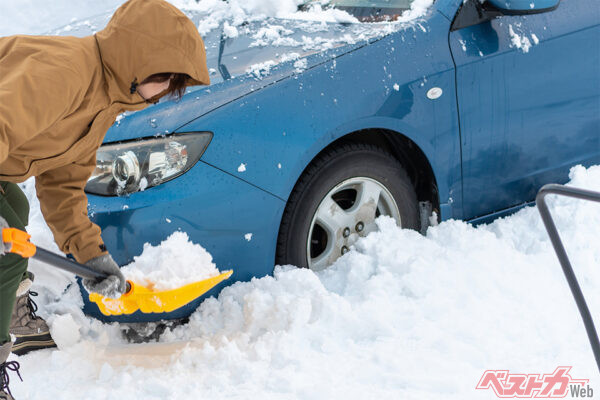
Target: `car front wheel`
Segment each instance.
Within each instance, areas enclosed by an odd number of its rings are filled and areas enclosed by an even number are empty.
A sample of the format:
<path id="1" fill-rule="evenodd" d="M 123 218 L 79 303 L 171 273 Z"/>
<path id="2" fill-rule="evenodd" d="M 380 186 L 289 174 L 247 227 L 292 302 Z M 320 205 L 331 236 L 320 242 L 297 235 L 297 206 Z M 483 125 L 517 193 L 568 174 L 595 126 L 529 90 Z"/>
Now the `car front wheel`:
<path id="1" fill-rule="evenodd" d="M 398 225 L 404 228 L 418 229 L 419 225 L 418 203 L 414 189 L 403 167 L 393 155 L 375 146 L 367 144 L 345 144 L 324 152 L 317 157 L 305 171 L 290 196 L 283 216 L 278 239 L 276 263 L 280 265 L 290 264 L 318 271 L 326 268 L 342 255 L 346 253 L 357 240 L 376 229 L 375 219 L 381 215 L 386 215 L 395 219 Z"/>

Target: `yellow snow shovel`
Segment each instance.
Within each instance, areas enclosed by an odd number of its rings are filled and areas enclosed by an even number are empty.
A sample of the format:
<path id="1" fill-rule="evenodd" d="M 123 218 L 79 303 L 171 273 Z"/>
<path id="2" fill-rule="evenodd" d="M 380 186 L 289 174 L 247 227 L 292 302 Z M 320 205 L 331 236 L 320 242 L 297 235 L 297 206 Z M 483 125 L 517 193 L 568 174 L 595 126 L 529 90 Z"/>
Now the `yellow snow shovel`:
<path id="1" fill-rule="evenodd" d="M 224 272 L 217 276 L 204 280 L 196 282 L 171 290 L 154 290 L 152 286 L 146 287 L 127 280 L 127 290 L 119 299 L 108 298 L 96 293 L 90 293 L 89 300 L 96 303 L 103 315 L 112 315 L 131 314 L 139 310 L 143 313 L 155 313 L 170 312 L 186 305 L 207 292 L 215 286 L 232 275 L 233 271 L 229 270 Z M 75 274 L 83 278 L 101 280 L 108 276 L 98 272 L 85 265 L 81 264 L 38 247 L 30 242 L 30 235 L 23 231 L 13 228 L 3 228 L 1 237 L 9 252 L 18 254 L 25 258 L 32 258 Z"/>

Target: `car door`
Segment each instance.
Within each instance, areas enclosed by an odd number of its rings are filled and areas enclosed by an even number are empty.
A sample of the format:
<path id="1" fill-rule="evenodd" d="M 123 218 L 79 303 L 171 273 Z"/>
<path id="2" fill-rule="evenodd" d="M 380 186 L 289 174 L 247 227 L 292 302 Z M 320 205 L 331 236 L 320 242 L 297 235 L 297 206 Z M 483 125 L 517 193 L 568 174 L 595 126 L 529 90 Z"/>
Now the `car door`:
<path id="1" fill-rule="evenodd" d="M 538 189 L 547 182 L 564 183 L 568 178 L 569 168 L 576 164 L 590 165 L 600 163 L 600 25 L 600 10 L 596 0 L 563 0 L 556 9 L 539 14 L 523 15 L 505 15 L 488 20 L 480 14 L 481 6 L 476 4 L 479 0 L 466 0 L 458 11 L 449 38 L 450 45 L 456 67 L 457 95 L 461 128 L 463 183 L 463 212 L 466 220 L 533 200 Z"/>

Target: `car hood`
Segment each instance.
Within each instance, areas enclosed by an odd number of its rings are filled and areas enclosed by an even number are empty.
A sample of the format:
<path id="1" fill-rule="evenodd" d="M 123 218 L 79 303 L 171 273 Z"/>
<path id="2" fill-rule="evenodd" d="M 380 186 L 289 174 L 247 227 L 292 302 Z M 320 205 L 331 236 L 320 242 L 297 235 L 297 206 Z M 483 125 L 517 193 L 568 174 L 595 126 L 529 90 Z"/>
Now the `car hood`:
<path id="1" fill-rule="evenodd" d="M 268 18 L 260 21 L 247 22 L 233 28 L 226 22 L 207 32 L 201 32 L 204 40 L 211 82 L 210 86 L 198 86 L 189 88 L 187 94 L 177 102 L 166 99 L 141 111 L 121 115 L 105 136 L 104 143 L 167 134 L 175 131 L 180 127 L 218 107 L 287 77 L 298 74 L 384 36 L 391 31 L 389 24 L 341 23 Z M 79 22 L 72 23 L 55 31 L 50 34 L 83 36 L 90 35 L 105 26 L 112 13 L 107 13 Z M 207 15 L 191 11 L 185 13 L 198 26 L 202 26 L 201 21 L 206 20 Z"/>

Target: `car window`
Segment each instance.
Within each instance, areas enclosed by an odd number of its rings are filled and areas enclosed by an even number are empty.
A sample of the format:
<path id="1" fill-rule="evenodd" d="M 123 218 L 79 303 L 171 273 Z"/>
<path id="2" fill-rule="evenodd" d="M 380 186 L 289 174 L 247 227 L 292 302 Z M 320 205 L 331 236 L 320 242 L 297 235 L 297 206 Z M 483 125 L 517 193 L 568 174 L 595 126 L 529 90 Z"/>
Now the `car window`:
<path id="1" fill-rule="evenodd" d="M 315 5 L 320 5 L 324 8 L 335 8 L 343 10 L 354 16 L 361 22 L 373 22 L 387 20 L 393 20 L 400 16 L 404 11 L 409 10 L 414 0 L 377 0 L 373 1 L 369 0 L 312 0 L 302 4 L 299 8 L 305 10 Z"/>

